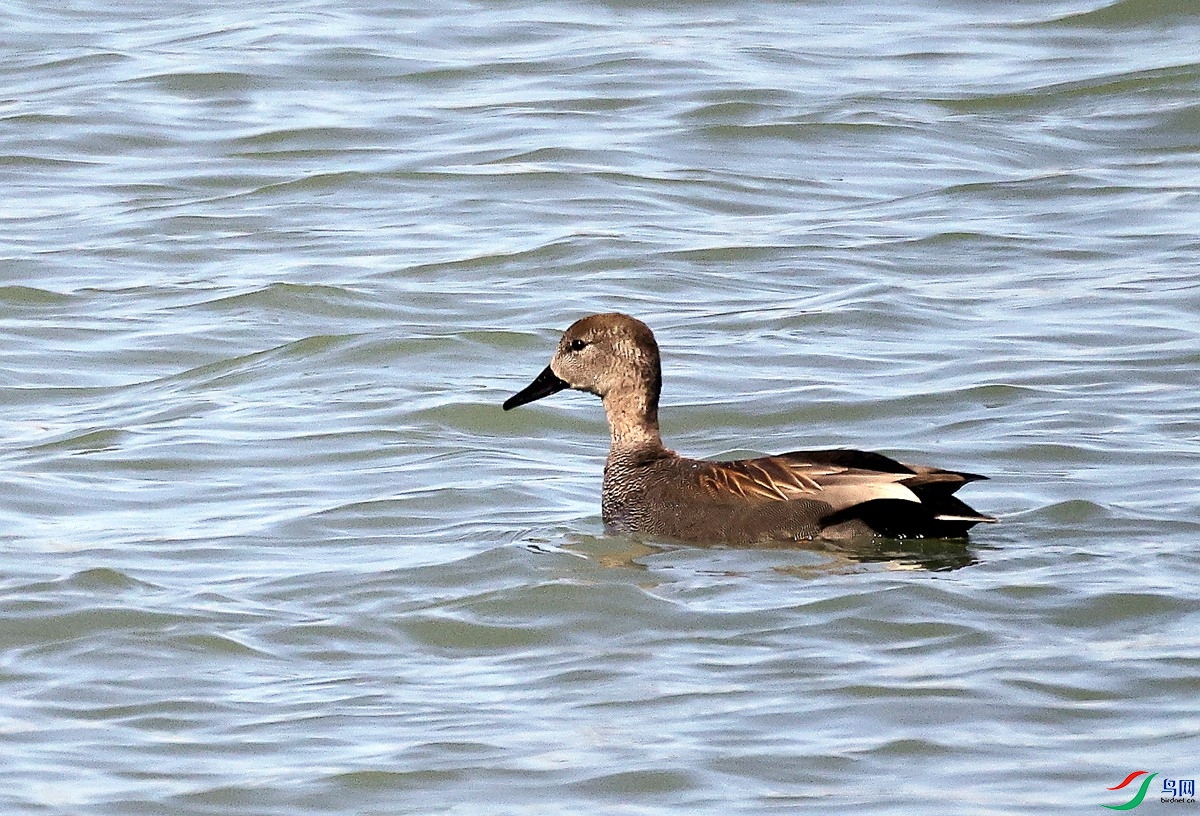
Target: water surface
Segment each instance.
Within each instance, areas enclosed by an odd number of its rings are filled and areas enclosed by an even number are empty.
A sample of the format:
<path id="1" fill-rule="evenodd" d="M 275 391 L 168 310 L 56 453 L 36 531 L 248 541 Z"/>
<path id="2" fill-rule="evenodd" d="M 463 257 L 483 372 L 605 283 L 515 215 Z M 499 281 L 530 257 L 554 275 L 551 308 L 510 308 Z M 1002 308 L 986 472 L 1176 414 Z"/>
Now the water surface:
<path id="1" fill-rule="evenodd" d="M 649 9 L 627 3 L 167 3 L 0 7 L 0 400 L 0 723 L 4 812 L 34 814 L 765 813 L 984 814 L 1088 812 L 1129 798 L 1109 788 L 1139 768 L 1180 779 L 1200 775 L 1197 545 L 1200 190 L 1200 16 L 1187 1 L 1117 0 L 863 4 L 681 1 Z M 544 367 L 560 330 L 586 312 L 632 312 L 655 327 L 665 359 L 664 432 L 670 445 L 697 457 L 849 445 L 991 476 L 961 495 L 1002 520 L 964 544 L 882 541 L 872 552 L 666 548 L 603 535 L 598 511 L 606 427 L 594 398 L 566 393 L 505 415 L 498 405 Z"/>

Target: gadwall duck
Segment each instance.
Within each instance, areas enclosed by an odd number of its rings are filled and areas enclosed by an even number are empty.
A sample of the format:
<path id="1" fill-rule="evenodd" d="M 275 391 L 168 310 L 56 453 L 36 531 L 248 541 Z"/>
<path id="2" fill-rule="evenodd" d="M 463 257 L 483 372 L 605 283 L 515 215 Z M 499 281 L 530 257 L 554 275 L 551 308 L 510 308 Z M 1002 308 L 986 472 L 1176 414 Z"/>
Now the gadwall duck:
<path id="1" fill-rule="evenodd" d="M 601 397 L 611 432 L 611 448 L 603 471 L 602 516 L 608 531 L 644 534 L 687 542 L 736 545 L 864 536 L 960 538 L 976 523 L 997 520 L 977 512 L 952 495 L 961 485 L 986 477 L 899 462 L 880 454 L 846 449 L 795 452 L 738 461 L 710 461 L 685 458 L 663 446 L 658 420 L 661 373 L 658 347 L 651 329 L 640 321 L 624 314 L 610 313 L 581 318 L 566 330 L 548 367 L 526 388 L 503 402 L 506 411 L 571 387 Z"/>

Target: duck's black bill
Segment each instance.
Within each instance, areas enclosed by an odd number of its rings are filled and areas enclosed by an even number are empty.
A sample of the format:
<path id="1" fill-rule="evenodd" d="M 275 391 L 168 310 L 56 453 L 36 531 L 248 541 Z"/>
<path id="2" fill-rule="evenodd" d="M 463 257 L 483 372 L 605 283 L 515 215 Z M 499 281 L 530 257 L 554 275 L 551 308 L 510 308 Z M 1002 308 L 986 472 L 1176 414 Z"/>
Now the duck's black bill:
<path id="1" fill-rule="evenodd" d="M 569 387 L 567 383 L 554 374 L 549 366 L 534 379 L 531 384 L 505 401 L 502 407 L 506 411 L 551 395 Z"/>

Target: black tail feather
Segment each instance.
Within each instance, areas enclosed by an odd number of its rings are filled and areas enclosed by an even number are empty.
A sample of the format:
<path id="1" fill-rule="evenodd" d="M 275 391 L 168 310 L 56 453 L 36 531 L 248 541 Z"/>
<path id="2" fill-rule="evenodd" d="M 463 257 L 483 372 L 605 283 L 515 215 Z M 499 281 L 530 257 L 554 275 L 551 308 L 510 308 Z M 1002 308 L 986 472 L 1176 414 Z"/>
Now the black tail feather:
<path id="1" fill-rule="evenodd" d="M 879 535 L 895 538 L 964 538 L 972 527 L 981 522 L 995 522 L 994 518 L 978 513 L 959 499 L 948 494 L 935 493 L 921 495 L 922 502 L 893 499 L 877 499 L 848 508 L 823 520 L 823 524 L 828 526 L 853 519 L 861 520 Z"/>

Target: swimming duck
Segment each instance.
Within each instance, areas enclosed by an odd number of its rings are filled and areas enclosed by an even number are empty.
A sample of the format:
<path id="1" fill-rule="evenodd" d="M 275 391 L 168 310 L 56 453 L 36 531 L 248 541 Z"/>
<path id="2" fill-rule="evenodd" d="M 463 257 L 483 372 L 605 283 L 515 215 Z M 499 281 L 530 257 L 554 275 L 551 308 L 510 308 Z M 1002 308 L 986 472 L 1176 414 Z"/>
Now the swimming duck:
<path id="1" fill-rule="evenodd" d="M 959 487 L 984 476 L 902 463 L 881 454 L 848 449 L 800 451 L 737 461 L 714 461 L 685 458 L 663 446 L 658 421 L 661 369 L 658 345 L 649 326 L 626 314 L 610 313 L 585 316 L 566 329 L 548 366 L 525 388 L 502 403 L 506 411 L 571 387 L 602 398 L 612 438 L 604 470 L 601 515 L 609 532 L 641 534 L 692 543 L 742 545 L 863 536 L 960 538 L 975 524 L 997 519 L 977 512 L 952 495 Z"/>

